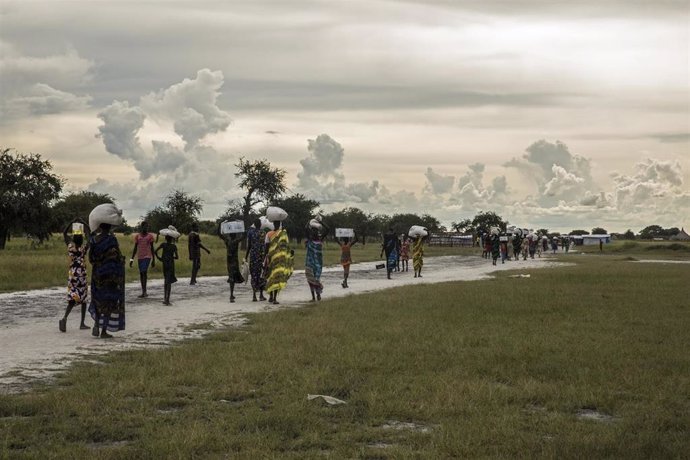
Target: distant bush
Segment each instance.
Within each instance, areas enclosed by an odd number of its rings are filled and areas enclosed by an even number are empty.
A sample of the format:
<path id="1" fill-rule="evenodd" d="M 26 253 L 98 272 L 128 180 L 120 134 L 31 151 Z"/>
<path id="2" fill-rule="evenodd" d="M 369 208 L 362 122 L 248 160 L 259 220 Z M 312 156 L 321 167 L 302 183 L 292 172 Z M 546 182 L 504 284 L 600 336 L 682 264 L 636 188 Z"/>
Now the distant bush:
<path id="1" fill-rule="evenodd" d="M 690 252 L 690 246 L 680 243 L 674 243 L 670 244 L 661 244 L 651 245 L 646 247 L 647 250 L 666 250 L 679 251 Z"/>

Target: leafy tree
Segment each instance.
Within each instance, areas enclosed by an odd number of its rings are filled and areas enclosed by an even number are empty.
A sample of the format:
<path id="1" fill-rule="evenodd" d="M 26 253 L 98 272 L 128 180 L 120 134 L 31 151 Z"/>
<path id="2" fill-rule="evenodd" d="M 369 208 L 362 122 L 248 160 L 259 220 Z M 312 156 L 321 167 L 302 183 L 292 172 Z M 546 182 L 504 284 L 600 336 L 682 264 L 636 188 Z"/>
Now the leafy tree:
<path id="1" fill-rule="evenodd" d="M 423 225 L 422 217 L 416 214 L 412 213 L 403 213 L 399 214 L 396 214 L 391 217 L 387 223 L 386 228 L 382 229 L 384 232 L 388 227 L 392 227 L 396 234 L 407 233 L 410 227 L 414 225 Z"/>
<path id="2" fill-rule="evenodd" d="M 187 233 L 191 230 L 191 226 L 197 219 L 203 208 L 202 201 L 199 197 L 187 194 L 185 191 L 175 190 L 167 196 L 164 205 L 156 207 L 147 213 L 144 218 L 149 224 L 151 230 L 156 232 L 170 225 L 174 225 L 180 233 Z"/>
<path id="3" fill-rule="evenodd" d="M 663 232 L 663 228 L 658 225 L 651 225 L 646 227 L 639 232 L 640 239 L 650 239 L 662 236 Z"/>
<path id="4" fill-rule="evenodd" d="M 544 228 L 542 228 L 537 230 L 537 234 L 544 235 L 548 235 L 549 233 L 548 229 Z"/>
<path id="5" fill-rule="evenodd" d="M 490 211 L 482 211 L 477 214 L 473 219 L 471 223 L 474 230 L 476 233 L 488 232 L 492 226 L 497 226 L 503 231 L 507 229 L 508 222 L 503 220 L 499 215 L 494 212 Z"/>
<path id="6" fill-rule="evenodd" d="M 621 235 L 621 238 L 627 240 L 633 240 L 635 239 L 635 235 L 630 228 L 626 232 Z"/>
<path id="7" fill-rule="evenodd" d="M 78 217 L 88 222 L 88 217 L 92 209 L 98 205 L 105 203 L 114 203 L 114 199 L 109 194 L 101 194 L 83 190 L 78 192 L 69 194 L 59 199 L 52 207 L 52 218 L 51 231 L 56 232 L 62 232 L 65 225 L 73 219 Z"/>
<path id="8" fill-rule="evenodd" d="M 573 230 L 568 234 L 571 235 L 579 236 L 583 235 L 587 235 L 591 234 L 587 231 L 585 230 Z"/>
<path id="9" fill-rule="evenodd" d="M 252 211 L 257 205 L 262 204 L 265 206 L 269 205 L 286 191 L 285 180 L 286 171 L 282 169 L 272 167 L 269 161 L 265 159 L 250 161 L 240 157 L 239 163 L 235 165 L 238 169 L 234 176 L 240 179 L 238 186 L 246 191 L 246 193 L 242 200 L 242 215 L 246 228 L 251 224 L 251 217 Z"/>
<path id="10" fill-rule="evenodd" d="M 457 222 L 451 222 L 451 228 L 458 233 L 472 233 L 473 229 L 472 220 L 467 218 Z"/>
<path id="11" fill-rule="evenodd" d="M 441 226 L 440 221 L 436 218 L 428 214 L 422 214 L 421 219 L 422 225 L 431 233 L 437 233 L 445 230 L 445 228 Z"/>
<path id="12" fill-rule="evenodd" d="M 306 226 L 313 217 L 315 209 L 321 205 L 318 201 L 306 198 L 304 195 L 298 193 L 284 198 L 273 199 L 272 204 L 285 210 L 288 214 L 288 218 L 283 222 L 283 226 L 287 231 L 289 236 L 294 239 L 299 243 L 306 237 Z"/>
<path id="13" fill-rule="evenodd" d="M 58 197 L 63 185 L 63 179 L 51 172 L 52 166 L 50 162 L 42 160 L 39 154 L 13 154 L 10 149 L 0 149 L 0 249 L 5 249 L 5 243 L 12 229 L 21 230 L 38 238 L 40 243 L 50 236 L 50 231 L 51 215 L 50 203 Z"/>
<path id="14" fill-rule="evenodd" d="M 217 230 L 217 225 L 219 224 L 215 221 L 211 220 L 202 220 L 198 222 L 199 228 L 200 233 L 211 234 L 215 234 Z"/>
<path id="15" fill-rule="evenodd" d="M 592 229 L 591 234 L 594 235 L 605 235 L 609 233 L 606 230 L 606 229 L 600 227 L 596 227 Z"/>

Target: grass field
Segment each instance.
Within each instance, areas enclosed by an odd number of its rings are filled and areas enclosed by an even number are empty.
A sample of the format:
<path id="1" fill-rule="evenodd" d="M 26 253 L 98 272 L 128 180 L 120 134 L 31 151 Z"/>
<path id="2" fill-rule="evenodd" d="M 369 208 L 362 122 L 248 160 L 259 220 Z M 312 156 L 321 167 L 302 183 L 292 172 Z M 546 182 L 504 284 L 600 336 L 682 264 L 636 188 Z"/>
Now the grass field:
<path id="1" fill-rule="evenodd" d="M 690 319 L 687 290 L 690 265 L 634 264 L 619 256 L 560 257 L 576 265 L 548 270 L 532 270 L 530 279 L 510 278 L 505 271 L 492 280 L 425 285 L 325 301 L 315 306 L 254 315 L 246 328 L 213 333 L 209 337 L 161 350 L 118 353 L 101 359 L 108 365 L 79 364 L 59 379 L 57 385 L 37 388 L 26 394 L 0 397 L 0 451 L 5 458 L 318 458 L 497 458 L 532 457 L 569 458 L 683 458 L 690 452 Z M 333 407 L 305 399 L 308 393 L 331 395 L 348 403 Z"/>
<path id="2" fill-rule="evenodd" d="M 0 252 L 0 292 L 14 291 L 56 286 L 66 284 L 68 263 L 65 246 L 61 240 L 55 238 L 32 250 L 26 239 L 13 239 L 8 244 L 6 250 Z M 202 262 L 201 275 L 223 275 L 227 273 L 225 256 L 226 252 L 224 242 L 216 236 L 202 235 L 202 243 L 212 252 L 209 256 L 202 250 Z M 177 276 L 191 276 L 191 263 L 188 258 L 187 237 L 182 235 L 177 244 L 179 256 L 176 266 Z M 358 244 L 352 248 L 352 257 L 355 262 L 379 260 L 380 244 L 368 244 L 364 246 Z M 324 262 L 326 266 L 338 264 L 340 260 L 340 248 L 334 241 L 326 242 L 324 253 Z M 427 255 L 431 256 L 445 254 L 475 254 L 477 250 L 470 248 L 445 248 L 433 247 L 426 250 Z M 132 236 L 117 235 L 121 250 L 128 261 L 132 253 L 133 245 Z M 295 251 L 295 269 L 303 269 L 305 256 L 304 245 L 292 244 Z M 136 262 L 133 267 L 126 270 L 127 281 L 137 281 L 139 277 Z M 162 278 L 162 265 L 157 264 L 155 268 L 149 270 L 149 278 L 154 279 Z"/>

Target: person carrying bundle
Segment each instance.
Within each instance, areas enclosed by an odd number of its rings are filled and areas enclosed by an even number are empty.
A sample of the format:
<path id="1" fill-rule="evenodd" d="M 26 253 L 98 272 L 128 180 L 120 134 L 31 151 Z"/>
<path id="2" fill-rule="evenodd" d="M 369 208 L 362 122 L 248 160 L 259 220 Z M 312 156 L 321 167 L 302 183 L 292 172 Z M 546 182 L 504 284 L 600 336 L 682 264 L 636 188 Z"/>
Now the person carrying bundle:
<path id="1" fill-rule="evenodd" d="M 239 246 L 243 238 L 244 233 L 222 233 L 220 225 L 219 224 L 218 233 L 219 237 L 223 240 L 226 246 L 226 261 L 228 276 L 227 282 L 229 283 L 230 289 L 230 302 L 234 304 L 235 300 L 234 292 L 235 284 L 243 283 L 245 280 L 241 272 L 238 256 L 239 254 Z"/>
<path id="2" fill-rule="evenodd" d="M 180 235 L 176 228 L 171 225 L 166 229 L 160 230 L 159 234 L 165 237 L 165 242 L 161 243 L 154 253 L 155 257 L 163 264 L 164 284 L 164 305 L 171 305 L 170 299 L 171 293 L 171 288 L 173 283 L 177 282 L 175 271 L 175 260 L 179 259 L 177 248 L 175 241 Z M 162 251 L 162 255 L 158 256 L 160 251 Z"/>
<path id="3" fill-rule="evenodd" d="M 89 261 L 92 266 L 91 289 L 91 300 L 88 311 L 95 322 L 92 331 L 92 335 L 102 338 L 113 338 L 108 332 L 125 330 L 124 258 L 120 250 L 118 240 L 111 232 L 113 226 L 122 224 L 122 211 L 118 209 L 111 202 L 97 206 L 89 215 L 89 227 L 98 230 L 89 240 Z"/>
<path id="4" fill-rule="evenodd" d="M 81 305 L 81 319 L 79 328 L 83 330 L 90 328 L 85 324 L 86 304 L 88 292 L 86 264 L 85 259 L 89 247 L 88 240 L 84 245 L 84 234 L 90 234 L 88 226 L 83 220 L 77 218 L 68 224 L 63 232 L 63 237 L 66 244 L 70 262 L 68 276 L 68 304 L 63 317 L 59 322 L 59 330 L 66 333 L 66 326 L 67 318 L 76 303 Z M 67 235 L 72 228 L 72 234 L 71 238 Z"/>
<path id="5" fill-rule="evenodd" d="M 279 303 L 277 299 L 279 292 L 285 288 L 290 277 L 292 275 L 294 263 L 294 251 L 289 248 L 289 239 L 287 231 L 282 226 L 282 220 L 287 219 L 287 213 L 280 208 L 274 207 L 268 207 L 266 214 L 267 218 L 273 221 L 274 230 L 267 233 L 266 240 L 266 255 L 267 286 L 266 290 L 269 294 L 269 302 L 278 306 Z"/>
<path id="6" fill-rule="evenodd" d="M 343 288 L 348 288 L 348 281 L 350 269 L 350 265 L 352 264 L 351 248 L 357 243 L 357 238 L 352 239 L 352 241 L 350 237 L 344 237 L 337 240 L 338 243 L 341 249 L 341 264 L 343 268 L 343 274 L 344 278 L 341 284 Z"/>
<path id="7" fill-rule="evenodd" d="M 388 230 L 384 235 L 380 257 L 383 257 L 384 251 L 386 255 L 386 259 L 387 279 L 391 279 L 391 273 L 395 267 L 397 263 L 397 237 L 391 226 Z"/>
<path id="8" fill-rule="evenodd" d="M 266 236 L 263 228 L 261 219 L 256 219 L 253 224 L 248 230 L 247 235 L 247 249 L 244 261 L 248 261 L 251 281 L 251 285 L 253 292 L 253 297 L 252 301 L 257 302 L 257 291 L 260 295 L 259 300 L 264 301 L 266 300 L 263 294 L 266 285 L 266 281 L 263 270 L 264 261 L 266 250 L 264 242 Z"/>
<path id="9" fill-rule="evenodd" d="M 321 300 L 321 296 L 323 289 L 323 285 L 320 280 L 323 267 L 323 247 L 322 234 L 327 233 L 328 229 L 321 221 L 318 215 L 317 218 L 311 220 L 307 226 L 307 238 L 305 244 L 306 248 L 305 263 L 305 273 L 312 297 L 312 301 Z"/>

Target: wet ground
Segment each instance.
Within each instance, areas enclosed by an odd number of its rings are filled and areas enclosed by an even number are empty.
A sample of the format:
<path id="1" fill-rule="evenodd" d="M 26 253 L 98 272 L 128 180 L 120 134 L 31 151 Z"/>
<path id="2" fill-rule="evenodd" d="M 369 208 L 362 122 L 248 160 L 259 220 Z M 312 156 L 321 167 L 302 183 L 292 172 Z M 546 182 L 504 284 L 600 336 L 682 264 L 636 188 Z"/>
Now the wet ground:
<path id="1" fill-rule="evenodd" d="M 229 303 L 229 288 L 225 277 L 201 277 L 195 286 L 189 286 L 189 278 L 182 278 L 172 287 L 171 306 L 162 306 L 163 288 L 161 280 L 149 281 L 149 298 L 141 299 L 139 283 L 129 283 L 126 288 L 126 330 L 116 333 L 114 339 L 99 339 L 91 336 L 91 330 L 78 330 L 80 310 L 76 306 L 68 319 L 67 333 L 58 332 L 58 323 L 66 305 L 66 287 L 0 294 L 0 394 L 21 391 L 34 381 L 49 379 L 67 367 L 76 359 L 93 360 L 97 355 L 124 349 L 166 346 L 181 339 L 201 337 L 216 328 L 241 325 L 245 314 L 300 306 L 311 299 L 303 271 L 296 271 L 279 298 L 281 305 L 276 306 L 263 302 L 252 302 L 249 283 L 236 286 L 236 303 Z M 414 279 L 412 271 L 404 273 L 393 273 L 393 280 L 387 280 L 385 270 L 376 270 L 377 261 L 352 265 L 348 290 L 341 287 L 342 269 L 340 266 L 323 269 L 324 299 L 381 290 L 405 285 L 486 278 L 493 271 L 509 269 L 551 267 L 557 264 L 547 258 L 533 260 L 508 262 L 494 266 L 488 260 L 477 257 L 450 256 L 426 258 L 422 278 Z M 86 325 L 94 324 L 87 313 Z"/>

